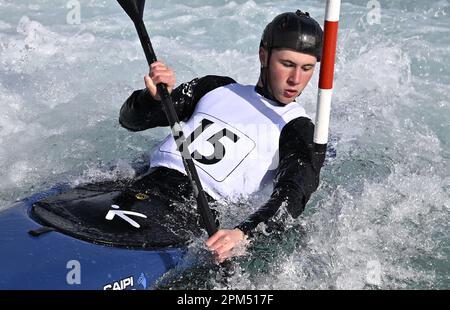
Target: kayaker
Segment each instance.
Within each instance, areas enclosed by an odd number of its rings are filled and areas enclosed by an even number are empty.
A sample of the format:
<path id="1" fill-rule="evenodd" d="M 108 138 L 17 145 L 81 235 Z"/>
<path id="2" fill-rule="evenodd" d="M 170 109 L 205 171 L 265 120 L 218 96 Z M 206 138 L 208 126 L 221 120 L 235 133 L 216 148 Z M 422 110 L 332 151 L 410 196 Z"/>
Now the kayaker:
<path id="1" fill-rule="evenodd" d="M 189 149 L 196 165 L 204 189 L 213 200 L 226 199 L 232 202 L 256 192 L 269 182 L 275 182 L 271 198 L 244 221 L 228 229 L 221 229 L 206 241 L 209 250 L 216 252 L 219 262 L 233 256 L 233 249 L 252 234 L 259 223 L 270 223 L 277 214 L 287 211 L 294 219 L 301 214 L 311 195 L 318 187 L 320 170 L 324 160 L 312 157 L 314 125 L 301 105 L 295 101 L 310 81 L 317 63 L 321 58 L 323 33 L 321 27 L 309 14 L 299 11 L 279 14 L 265 27 L 259 48 L 260 74 L 257 85 L 241 85 L 230 77 L 208 75 L 182 84 L 175 88 L 176 78 L 175 72 L 161 61 L 151 65 L 149 74 L 144 77 L 146 89 L 134 91 L 121 108 L 119 123 L 125 128 L 132 131 L 140 131 L 160 126 L 169 126 L 155 84 L 162 83 L 167 85 L 180 120 L 184 121 L 183 130 L 190 144 Z M 176 191 L 180 187 L 189 188 L 189 182 L 173 137 L 169 135 L 154 150 L 150 162 L 152 182 L 160 183 L 168 191 Z"/>

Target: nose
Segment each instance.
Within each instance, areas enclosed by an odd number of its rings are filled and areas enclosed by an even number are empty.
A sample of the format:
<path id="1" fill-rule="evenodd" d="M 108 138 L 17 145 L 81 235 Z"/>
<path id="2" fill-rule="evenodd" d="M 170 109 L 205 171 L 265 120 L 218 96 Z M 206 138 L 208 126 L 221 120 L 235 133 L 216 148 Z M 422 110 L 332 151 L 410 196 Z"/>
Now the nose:
<path id="1" fill-rule="evenodd" d="M 290 76 L 289 74 L 288 83 L 291 85 L 297 85 L 301 83 L 303 74 L 302 69 L 303 68 L 297 67 L 296 68 L 292 70 Z"/>

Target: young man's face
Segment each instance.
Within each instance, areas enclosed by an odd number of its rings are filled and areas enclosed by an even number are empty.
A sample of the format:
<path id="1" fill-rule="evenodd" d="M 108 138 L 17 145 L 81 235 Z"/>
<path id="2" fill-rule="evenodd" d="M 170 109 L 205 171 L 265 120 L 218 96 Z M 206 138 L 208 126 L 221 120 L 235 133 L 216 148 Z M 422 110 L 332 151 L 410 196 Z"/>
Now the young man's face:
<path id="1" fill-rule="evenodd" d="M 269 83 L 272 94 L 278 101 L 284 104 L 291 103 L 304 89 L 310 80 L 314 72 L 315 65 L 317 61 L 316 57 L 289 49 L 274 49 L 273 48 L 269 66 Z M 267 66 L 267 51 L 261 47 L 260 54 L 261 63 Z"/>

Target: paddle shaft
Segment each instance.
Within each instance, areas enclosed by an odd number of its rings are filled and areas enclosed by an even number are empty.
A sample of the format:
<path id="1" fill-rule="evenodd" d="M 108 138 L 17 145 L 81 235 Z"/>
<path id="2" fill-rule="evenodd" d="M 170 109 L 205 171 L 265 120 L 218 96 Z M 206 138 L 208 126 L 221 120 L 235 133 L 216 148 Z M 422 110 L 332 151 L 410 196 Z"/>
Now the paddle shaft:
<path id="1" fill-rule="evenodd" d="M 181 154 L 183 163 L 188 176 L 191 182 L 197 202 L 198 210 L 201 216 L 209 236 L 212 236 L 217 230 L 214 217 L 208 205 L 205 192 L 202 187 L 195 165 L 189 152 L 187 142 L 183 132 L 170 95 L 165 84 L 161 83 L 157 84 L 158 93 L 164 106 L 164 110 L 173 134 L 174 139 Z M 152 46 L 150 38 L 147 32 L 146 28 L 142 19 L 133 20 L 149 66 L 153 63 L 157 61 L 156 55 Z"/>

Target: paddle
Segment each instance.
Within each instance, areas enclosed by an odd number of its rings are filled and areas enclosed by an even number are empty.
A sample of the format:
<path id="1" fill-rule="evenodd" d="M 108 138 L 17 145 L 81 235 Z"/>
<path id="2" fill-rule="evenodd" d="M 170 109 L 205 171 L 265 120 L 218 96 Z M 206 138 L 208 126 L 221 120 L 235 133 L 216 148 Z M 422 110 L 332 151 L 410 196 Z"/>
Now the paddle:
<path id="1" fill-rule="evenodd" d="M 166 115 L 179 151 L 180 151 L 185 169 L 193 187 L 194 193 L 197 203 L 198 210 L 206 227 L 209 236 L 212 236 L 217 230 L 214 217 L 210 209 L 196 169 L 190 153 L 189 154 L 188 146 L 172 101 L 169 93 L 165 84 L 161 83 L 157 85 L 157 90 L 163 104 Z M 149 66 L 153 63 L 157 61 L 157 59 L 144 23 L 142 19 L 144 10 L 145 0 L 117 0 L 118 2 L 134 23 Z"/>

